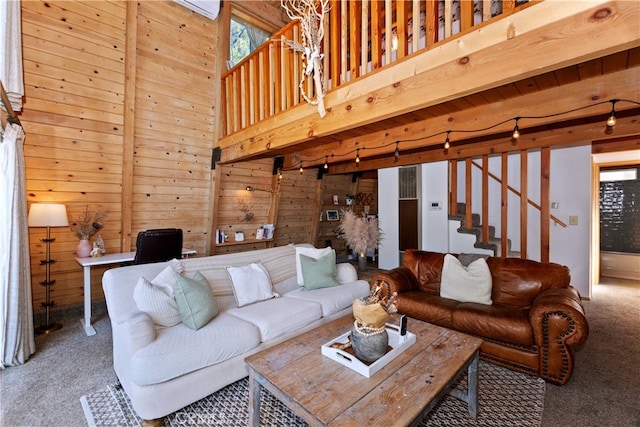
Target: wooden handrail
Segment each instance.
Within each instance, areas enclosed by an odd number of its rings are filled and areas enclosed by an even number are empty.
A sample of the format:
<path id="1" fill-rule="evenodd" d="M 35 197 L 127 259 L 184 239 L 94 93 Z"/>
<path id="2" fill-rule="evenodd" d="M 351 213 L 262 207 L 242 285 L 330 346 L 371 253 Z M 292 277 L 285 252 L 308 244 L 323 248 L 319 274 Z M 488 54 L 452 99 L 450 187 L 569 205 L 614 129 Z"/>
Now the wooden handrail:
<path id="1" fill-rule="evenodd" d="M 552 220 L 559 225 L 563 227 L 567 227 L 567 224 L 557 218 L 553 215 L 549 215 Z M 517 190 L 509 185 L 507 185 L 507 189 L 519 197 L 521 197 L 521 193 Z M 529 199 L 527 199 L 528 204 L 532 206 L 541 212 L 541 207 L 537 204 Z M 499 183 L 502 183 L 502 180 L 498 177 L 490 172 L 488 172 L 489 177 L 490 177 Z M 484 171 L 483 167 L 476 162 L 472 161 L 473 165 L 479 169 Z"/>

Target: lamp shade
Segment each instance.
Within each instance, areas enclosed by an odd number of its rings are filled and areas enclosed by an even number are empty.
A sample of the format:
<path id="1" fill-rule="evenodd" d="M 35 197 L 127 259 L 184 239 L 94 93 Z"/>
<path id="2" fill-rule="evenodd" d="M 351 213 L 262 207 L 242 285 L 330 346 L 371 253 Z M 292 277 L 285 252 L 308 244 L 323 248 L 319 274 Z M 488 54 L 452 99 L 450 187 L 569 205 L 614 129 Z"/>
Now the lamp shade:
<path id="1" fill-rule="evenodd" d="M 41 203 L 32 203 L 30 207 L 28 218 L 28 227 L 57 227 L 68 226 L 68 219 L 65 204 Z"/>

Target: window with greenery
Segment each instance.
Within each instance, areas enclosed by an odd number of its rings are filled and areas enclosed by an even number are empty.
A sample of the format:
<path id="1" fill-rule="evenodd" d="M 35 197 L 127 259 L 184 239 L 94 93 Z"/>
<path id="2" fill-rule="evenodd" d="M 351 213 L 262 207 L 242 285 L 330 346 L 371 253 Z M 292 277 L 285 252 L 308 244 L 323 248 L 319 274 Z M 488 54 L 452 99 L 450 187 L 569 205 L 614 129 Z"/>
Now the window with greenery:
<path id="1" fill-rule="evenodd" d="M 264 30 L 232 16 L 230 28 L 230 58 L 228 68 L 230 68 L 237 64 L 254 50 L 266 41 L 272 35 Z"/>

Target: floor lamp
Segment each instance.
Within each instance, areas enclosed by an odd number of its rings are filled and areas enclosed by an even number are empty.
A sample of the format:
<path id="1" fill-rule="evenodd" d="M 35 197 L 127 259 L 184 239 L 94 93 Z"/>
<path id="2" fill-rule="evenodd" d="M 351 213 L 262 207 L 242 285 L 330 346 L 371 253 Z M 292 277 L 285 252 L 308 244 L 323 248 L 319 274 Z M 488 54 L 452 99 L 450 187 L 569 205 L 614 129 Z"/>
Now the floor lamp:
<path id="1" fill-rule="evenodd" d="M 50 322 L 50 309 L 54 304 L 50 297 L 50 288 L 56 281 L 50 279 L 50 266 L 57 261 L 50 258 L 50 244 L 56 240 L 50 237 L 50 227 L 64 227 L 68 226 L 68 221 L 65 204 L 41 203 L 32 203 L 29 211 L 28 222 L 28 227 L 46 227 L 46 239 L 39 239 L 46 244 L 46 259 L 40 261 L 40 264 L 46 266 L 46 280 L 39 283 L 46 288 L 46 295 L 45 302 L 40 304 L 46 309 L 46 322 L 33 330 L 37 334 L 47 334 L 62 328 L 62 324 Z"/>

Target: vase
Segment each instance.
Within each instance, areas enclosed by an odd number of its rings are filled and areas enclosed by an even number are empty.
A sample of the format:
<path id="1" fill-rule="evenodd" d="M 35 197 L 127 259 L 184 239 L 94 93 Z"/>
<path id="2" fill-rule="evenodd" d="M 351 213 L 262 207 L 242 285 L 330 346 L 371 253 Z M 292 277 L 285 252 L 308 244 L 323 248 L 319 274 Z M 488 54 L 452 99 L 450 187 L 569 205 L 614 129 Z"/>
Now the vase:
<path id="1" fill-rule="evenodd" d="M 76 250 L 77 255 L 81 258 L 88 257 L 90 256 L 92 250 L 92 246 L 88 239 L 81 239 L 78 244 Z"/>
<path id="2" fill-rule="evenodd" d="M 368 362 L 374 362 L 386 354 L 388 345 L 388 333 L 384 328 L 380 331 L 365 327 L 361 327 L 359 328 L 354 325 L 351 332 L 351 342 L 354 353 L 359 359 Z"/>
<path id="3" fill-rule="evenodd" d="M 367 257 L 366 252 L 363 251 L 358 253 L 358 265 L 359 271 L 363 272 L 366 271 L 367 261 Z"/>

